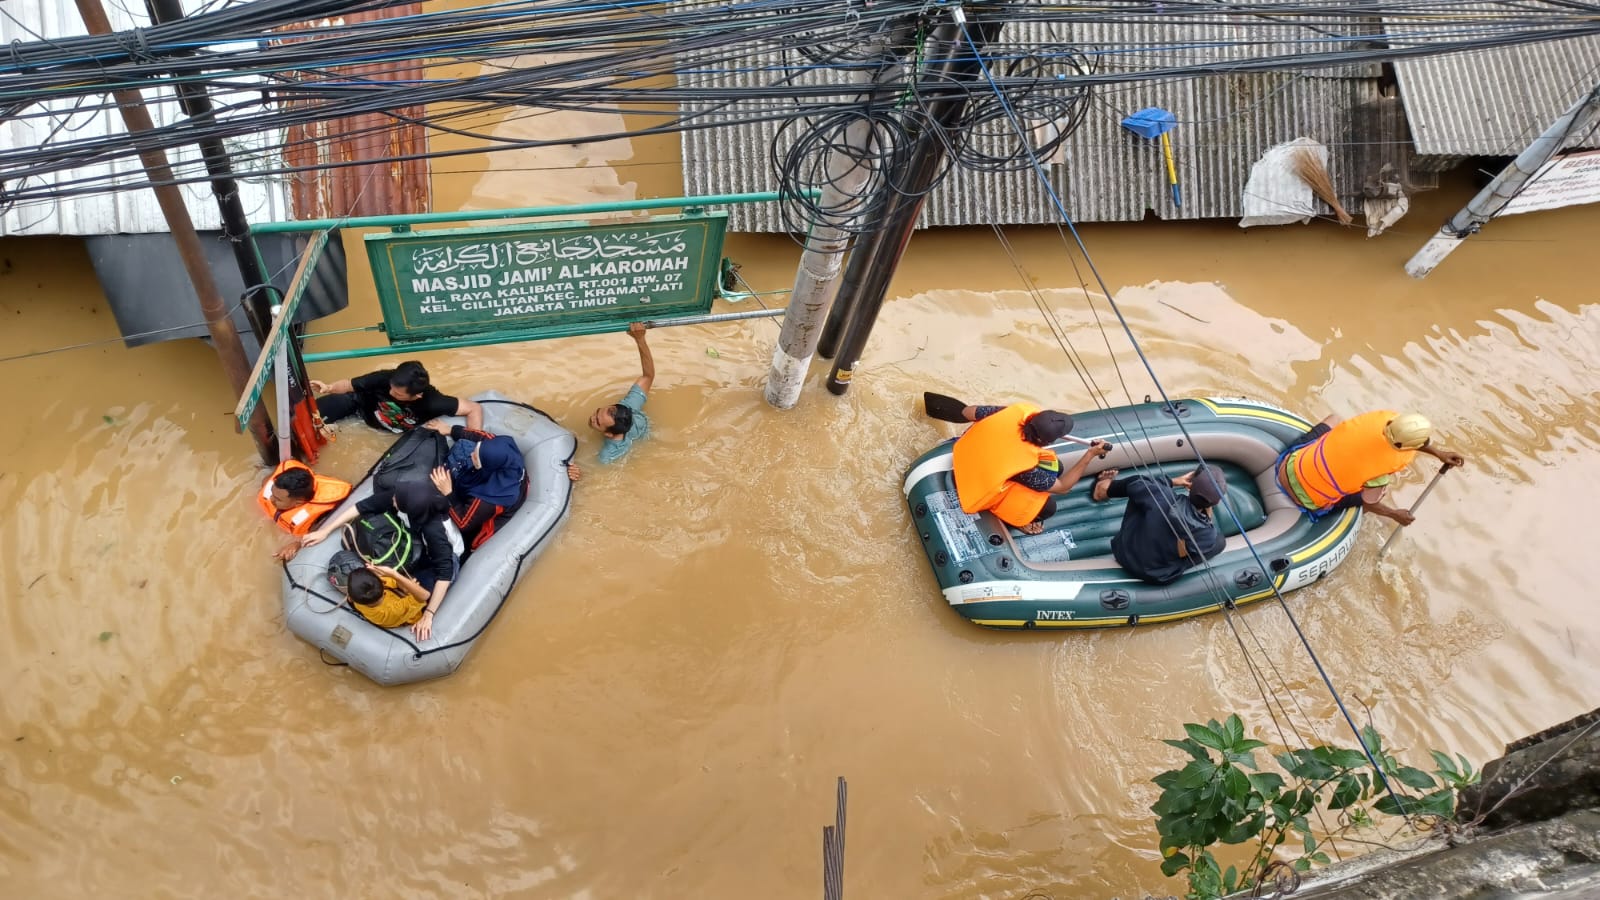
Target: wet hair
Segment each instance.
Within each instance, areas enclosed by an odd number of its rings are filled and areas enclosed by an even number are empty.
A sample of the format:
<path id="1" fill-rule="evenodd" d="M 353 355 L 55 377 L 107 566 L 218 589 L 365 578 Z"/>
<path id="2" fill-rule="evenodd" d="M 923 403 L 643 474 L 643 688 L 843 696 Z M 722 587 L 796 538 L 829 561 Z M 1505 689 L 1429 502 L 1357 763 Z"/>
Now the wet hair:
<path id="1" fill-rule="evenodd" d="M 351 600 L 362 605 L 374 605 L 383 595 L 384 587 L 378 575 L 369 568 L 363 568 L 352 572 L 349 576 L 346 591 Z"/>
<path id="2" fill-rule="evenodd" d="M 633 424 L 633 409 L 621 404 L 614 404 L 609 409 L 614 421 L 612 425 L 605 429 L 605 433 L 615 435 L 626 435 Z"/>
<path id="3" fill-rule="evenodd" d="M 404 362 L 397 366 L 390 377 L 390 387 L 395 388 L 400 388 L 411 394 L 419 395 L 428 390 L 431 386 L 428 373 L 421 363 L 413 360 Z"/>
<path id="4" fill-rule="evenodd" d="M 274 480 L 274 486 L 286 492 L 290 498 L 302 502 L 307 502 L 314 498 L 314 480 L 309 470 L 301 468 L 293 468 L 280 473 Z"/>

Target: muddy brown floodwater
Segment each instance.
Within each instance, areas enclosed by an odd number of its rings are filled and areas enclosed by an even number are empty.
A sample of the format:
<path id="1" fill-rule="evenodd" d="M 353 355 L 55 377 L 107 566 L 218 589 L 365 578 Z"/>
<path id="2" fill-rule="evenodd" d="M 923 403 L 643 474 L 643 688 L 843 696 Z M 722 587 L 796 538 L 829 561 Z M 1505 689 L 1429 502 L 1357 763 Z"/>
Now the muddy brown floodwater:
<path id="1" fill-rule="evenodd" d="M 846 894 L 858 897 L 1128 897 L 1181 891 L 1158 873 L 1150 777 L 1179 760 L 1161 741 L 1189 721 L 1240 712 L 1255 735 L 1272 740 L 1271 720 L 1229 623 L 1219 615 L 1146 629 L 1084 634 L 992 634 L 947 609 L 913 537 L 898 486 L 907 462 L 953 431 L 920 416 L 914 399 L 924 388 L 987 400 L 1043 399 L 1066 408 L 1095 406 L 1045 319 L 1055 315 L 1110 404 L 1142 398 L 1152 387 L 1102 300 L 1085 294 L 1053 229 L 1012 229 L 1015 262 L 987 229 L 918 234 L 849 395 L 834 399 L 813 383 L 798 410 L 774 412 L 759 394 L 778 327 L 770 320 L 656 331 L 652 434 L 621 466 L 599 468 L 585 418 L 635 376 L 632 343 L 614 335 L 425 355 L 437 383 L 459 394 L 493 388 L 537 404 L 579 431 L 585 470 L 566 532 L 536 564 L 463 670 L 443 681 L 389 690 L 327 665 L 282 627 L 273 534 L 251 502 L 263 473 L 227 418 L 234 402 L 207 347 L 193 340 L 125 351 L 117 342 L 0 363 L 10 405 L 0 478 L 0 874 L 8 897 L 151 896 L 812 897 L 820 890 L 819 828 L 832 820 L 835 776 L 850 779 Z M 1592 614 L 1590 512 L 1599 502 L 1600 297 L 1590 267 L 1600 208 L 1539 213 L 1495 222 L 1423 282 L 1405 276 L 1402 262 L 1469 192 L 1456 184 L 1376 241 L 1326 224 L 1243 232 L 1229 224 L 1092 226 L 1082 232 L 1162 382 L 1172 394 L 1248 395 L 1317 416 L 1391 406 L 1421 408 L 1470 465 L 1446 479 L 1390 557 L 1376 560 L 1386 523 L 1370 520 L 1346 564 L 1289 602 L 1339 689 L 1417 764 L 1436 746 L 1486 761 L 1508 740 L 1594 707 L 1600 619 Z M 116 336 L 78 241 L 33 238 L 0 242 L 0 358 Z M 440 209 L 660 195 L 658 166 L 621 147 L 517 164 L 439 163 Z M 1308 735 L 1351 741 L 1282 611 L 1265 603 L 1235 616 L 1253 656 L 1276 665 Z M 739 236 L 727 248 L 759 289 L 787 287 L 798 254 L 787 238 Z M 349 479 L 365 470 L 383 443 L 377 434 L 346 426 L 323 467 Z M 377 321 L 365 288 L 329 328 Z M 1406 502 L 1432 473 L 1425 461 L 1397 486 Z M 327 380 L 369 369 L 357 361 L 315 368 Z"/>

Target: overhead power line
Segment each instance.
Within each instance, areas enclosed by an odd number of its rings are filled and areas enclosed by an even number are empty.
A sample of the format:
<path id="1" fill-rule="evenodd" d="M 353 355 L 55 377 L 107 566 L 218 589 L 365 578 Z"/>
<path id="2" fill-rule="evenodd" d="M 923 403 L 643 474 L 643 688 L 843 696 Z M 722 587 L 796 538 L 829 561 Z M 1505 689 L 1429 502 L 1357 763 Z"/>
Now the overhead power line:
<path id="1" fill-rule="evenodd" d="M 896 104 L 867 108 L 847 79 L 818 75 L 843 63 L 873 34 L 915 34 L 942 7 L 919 0 L 753 0 L 749 2 L 508 0 L 371 21 L 350 21 L 351 14 L 388 7 L 382 0 L 254 0 L 103 37 L 53 38 L 31 34 L 0 51 L 0 122 L 8 123 L 13 145 L 0 150 L 0 205 L 25 205 L 150 186 L 133 162 L 142 150 L 176 150 L 206 140 L 225 140 L 241 171 L 255 177 L 289 177 L 309 169 L 283 163 L 290 129 L 321 124 L 320 140 L 349 139 L 377 129 L 369 117 L 480 137 L 486 118 L 523 112 L 599 112 L 627 115 L 628 123 L 609 134 L 550 133 L 519 141 L 488 137 L 487 146 L 454 154 L 591 142 L 763 122 L 825 121 L 841 115 L 895 116 L 894 110 L 937 101 L 966 86 L 923 81 Z M 1580 2 L 1453 3 L 1440 0 L 1364 0 L 1348 3 L 1106 0 L 1066 5 L 1020 0 L 966 4 L 969 19 L 1046 28 L 1058 37 L 1047 43 L 1009 38 L 987 53 L 997 88 L 1062 137 L 1083 118 L 1088 92 L 1102 87 L 1215 75 L 1331 69 L 1440 53 L 1491 49 L 1600 34 L 1600 4 Z M 139 88 L 165 125 L 137 137 L 82 128 L 90 117 L 112 112 L 111 90 Z M 1176 43 L 1131 29 L 1119 45 L 1087 41 L 1086 27 L 1142 24 L 1191 27 L 1194 39 Z M 175 86 L 205 87 L 218 109 L 211 117 L 190 120 L 177 113 Z M 1014 168 L 1025 158 L 1020 149 L 997 156 L 957 154 L 960 164 L 976 168 Z M 198 158 L 174 162 L 177 183 L 202 183 L 208 176 Z M 440 65 L 476 64 L 482 71 L 466 77 L 443 77 Z M 986 118 L 967 124 L 999 134 L 1002 124 L 991 101 Z M 323 171 L 369 162 L 355 159 L 318 162 Z M 411 67 L 415 76 L 395 79 L 394 66 Z M 897 50 L 914 61 L 914 42 Z"/>

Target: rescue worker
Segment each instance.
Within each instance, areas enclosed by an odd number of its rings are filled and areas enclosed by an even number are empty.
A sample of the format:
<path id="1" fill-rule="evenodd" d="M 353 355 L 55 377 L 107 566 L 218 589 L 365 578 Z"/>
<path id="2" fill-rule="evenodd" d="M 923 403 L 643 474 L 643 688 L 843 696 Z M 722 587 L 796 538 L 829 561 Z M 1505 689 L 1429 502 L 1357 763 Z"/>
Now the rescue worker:
<path id="1" fill-rule="evenodd" d="M 1072 416 L 1026 403 L 1007 406 L 967 405 L 961 414 L 974 424 L 957 440 L 953 449 L 953 475 L 962 509 L 970 514 L 986 510 L 1029 535 L 1043 532 L 1043 522 L 1055 512 L 1056 504 L 1051 495 L 1065 493 L 1084 475 L 1090 462 L 1109 453 L 1110 445 L 1096 439 L 1078 461 L 1063 473 L 1059 459 L 1047 446 L 1071 432 Z"/>
<path id="2" fill-rule="evenodd" d="M 282 529 L 297 538 L 308 533 L 350 494 L 352 487 L 349 483 L 331 477 L 318 475 L 298 460 L 289 459 L 279 465 L 267 479 L 258 495 L 258 504 L 266 515 Z M 278 551 L 278 558 L 287 560 L 299 546 L 299 540 L 292 540 Z"/>
<path id="3" fill-rule="evenodd" d="M 1431 443 L 1432 425 L 1424 416 L 1413 412 L 1400 413 L 1390 410 L 1377 410 L 1346 420 L 1331 415 L 1292 443 L 1275 468 L 1279 487 L 1302 508 L 1315 516 L 1359 506 L 1370 512 L 1393 520 L 1405 527 L 1415 520 L 1408 510 L 1393 508 L 1381 502 L 1393 475 L 1410 464 L 1418 451 L 1439 459 L 1447 467 L 1462 466 L 1465 460 L 1462 454 L 1436 447 Z"/>

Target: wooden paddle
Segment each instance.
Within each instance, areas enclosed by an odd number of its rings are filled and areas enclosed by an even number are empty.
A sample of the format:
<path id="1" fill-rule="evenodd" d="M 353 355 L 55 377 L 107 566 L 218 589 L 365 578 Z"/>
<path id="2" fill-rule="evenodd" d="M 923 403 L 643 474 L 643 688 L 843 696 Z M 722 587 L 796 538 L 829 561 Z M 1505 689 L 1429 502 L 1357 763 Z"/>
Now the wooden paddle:
<path id="1" fill-rule="evenodd" d="M 925 413 L 931 418 L 942 421 L 965 424 L 970 424 L 963 413 L 968 404 L 953 397 L 931 392 L 924 392 Z M 1066 435 L 1061 440 L 1089 446 L 1093 440 Z M 1113 445 L 1107 442 L 1104 449 L 1109 452 Z"/>

